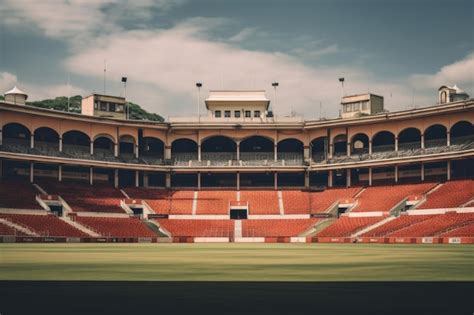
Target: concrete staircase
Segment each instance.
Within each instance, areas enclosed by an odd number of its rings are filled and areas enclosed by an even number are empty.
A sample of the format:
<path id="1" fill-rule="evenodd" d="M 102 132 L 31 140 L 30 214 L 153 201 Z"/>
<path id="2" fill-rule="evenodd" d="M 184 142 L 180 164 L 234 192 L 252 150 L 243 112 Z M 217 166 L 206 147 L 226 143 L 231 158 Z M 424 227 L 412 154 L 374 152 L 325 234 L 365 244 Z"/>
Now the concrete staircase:
<path id="1" fill-rule="evenodd" d="M 378 227 L 393 220 L 397 218 L 398 217 L 390 216 L 378 222 L 363 229 L 358 231 L 352 235 L 350 236 L 353 237 L 357 237 Z"/>
<path id="2" fill-rule="evenodd" d="M 1 218 L 0 219 L 0 223 L 2 223 L 14 229 L 24 233 L 30 236 L 39 236 L 38 234 L 28 228 L 17 224 L 5 219 Z"/>
<path id="3" fill-rule="evenodd" d="M 100 237 L 101 235 L 82 225 L 72 220 L 68 217 L 58 217 L 59 219 L 68 224 L 83 232 L 88 235 L 92 237 Z"/>
<path id="4" fill-rule="evenodd" d="M 278 200 L 280 215 L 284 215 L 285 214 L 284 211 L 284 207 L 282 191 L 279 191 L 277 192 L 278 196 Z"/>
<path id="5" fill-rule="evenodd" d="M 192 214 L 193 216 L 196 215 L 197 208 L 198 196 L 198 191 L 194 191 L 192 207 Z"/>
<path id="6" fill-rule="evenodd" d="M 237 238 L 241 238 L 242 236 L 242 221 L 240 220 L 235 220 L 234 223 L 234 237 Z"/>

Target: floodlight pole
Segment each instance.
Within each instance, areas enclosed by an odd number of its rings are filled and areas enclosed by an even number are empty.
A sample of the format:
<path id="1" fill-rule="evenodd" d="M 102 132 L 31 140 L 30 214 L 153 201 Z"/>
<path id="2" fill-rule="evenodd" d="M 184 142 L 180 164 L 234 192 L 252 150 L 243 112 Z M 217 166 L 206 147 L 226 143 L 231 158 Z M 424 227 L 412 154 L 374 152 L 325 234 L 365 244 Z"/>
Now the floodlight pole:
<path id="1" fill-rule="evenodd" d="M 272 108 L 275 108 L 277 103 L 277 88 L 279 85 L 279 83 L 277 82 L 273 82 L 272 85 L 274 89 L 274 107 Z"/>
<path id="2" fill-rule="evenodd" d="M 201 82 L 197 82 L 196 85 L 196 86 L 198 89 L 198 100 L 197 104 L 198 112 L 198 122 L 200 122 L 200 91 L 203 84 Z"/>

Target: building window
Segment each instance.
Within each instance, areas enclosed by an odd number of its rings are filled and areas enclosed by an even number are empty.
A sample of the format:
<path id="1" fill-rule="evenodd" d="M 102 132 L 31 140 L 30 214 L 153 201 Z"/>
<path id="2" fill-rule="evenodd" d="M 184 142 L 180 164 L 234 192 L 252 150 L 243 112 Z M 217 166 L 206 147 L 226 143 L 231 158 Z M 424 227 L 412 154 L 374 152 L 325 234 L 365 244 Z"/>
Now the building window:
<path id="1" fill-rule="evenodd" d="M 116 110 L 116 104 L 112 103 L 109 105 L 109 111 L 111 112 L 115 112 Z"/>
<path id="2" fill-rule="evenodd" d="M 258 110 L 254 111 L 254 116 L 255 118 L 259 118 L 260 116 L 260 112 L 261 111 Z"/>
<path id="3" fill-rule="evenodd" d="M 245 112 L 245 116 L 246 118 L 250 118 L 251 116 L 251 111 L 247 110 Z"/>
<path id="4" fill-rule="evenodd" d="M 124 105 L 118 105 L 117 108 L 117 112 L 123 112 L 124 110 Z"/>
<path id="5" fill-rule="evenodd" d="M 444 90 L 441 94 L 441 102 L 442 104 L 447 102 L 447 92 L 445 91 Z"/>
<path id="6" fill-rule="evenodd" d="M 216 118 L 220 118 L 221 116 L 221 111 L 220 110 L 216 110 L 215 112 L 215 116 Z"/>
<path id="7" fill-rule="evenodd" d="M 96 111 L 99 107 L 99 106 L 98 102 L 95 102 L 94 105 L 94 109 L 96 109 Z"/>
<path id="8" fill-rule="evenodd" d="M 100 102 L 100 110 L 103 111 L 107 111 L 107 103 L 103 102 Z"/>
<path id="9" fill-rule="evenodd" d="M 226 118 L 230 118 L 231 116 L 231 111 L 230 110 L 226 110 L 224 113 L 224 115 Z"/>
<path id="10" fill-rule="evenodd" d="M 360 103 L 358 102 L 359 103 L 354 103 L 354 111 L 359 111 L 360 109 Z"/>
<path id="11" fill-rule="evenodd" d="M 238 111 L 234 111 L 234 117 L 236 118 L 240 118 L 241 116 L 241 112 L 237 110 Z"/>
<path id="12" fill-rule="evenodd" d="M 362 103 L 362 109 L 364 110 L 368 110 L 368 101 L 366 101 Z"/>

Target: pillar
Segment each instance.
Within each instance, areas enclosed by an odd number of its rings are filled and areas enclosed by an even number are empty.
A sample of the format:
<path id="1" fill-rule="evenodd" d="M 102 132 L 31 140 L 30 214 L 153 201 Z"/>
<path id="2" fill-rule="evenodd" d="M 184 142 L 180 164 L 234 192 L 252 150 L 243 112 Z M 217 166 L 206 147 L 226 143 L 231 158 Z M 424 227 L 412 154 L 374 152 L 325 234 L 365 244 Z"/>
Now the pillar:
<path id="1" fill-rule="evenodd" d="M 137 169 L 135 172 L 135 187 L 139 187 L 139 172 Z"/>
<path id="2" fill-rule="evenodd" d="M 421 170 L 420 168 L 421 174 L 421 181 L 424 181 L 425 179 L 425 173 L 424 164 L 422 161 L 421 166 Z"/>
<path id="3" fill-rule="evenodd" d="M 307 161 L 311 161 L 310 146 L 308 145 L 304 145 L 304 160 Z"/>
<path id="4" fill-rule="evenodd" d="M 447 134 L 447 146 L 449 147 L 451 145 L 451 141 L 450 132 L 448 129 L 446 136 Z M 0 140 L 0 145 L 1 143 L 1 138 Z"/>
<path id="5" fill-rule="evenodd" d="M 451 180 L 451 162 L 449 159 L 447 162 L 447 180 Z"/>
<path id="6" fill-rule="evenodd" d="M 395 137 L 395 152 L 398 152 L 399 150 L 399 141 L 398 137 Z"/>
<path id="7" fill-rule="evenodd" d="M 372 169 L 370 166 L 368 170 L 369 171 L 368 175 L 369 181 L 369 186 L 372 186 L 373 175 L 372 174 Z"/>
<path id="8" fill-rule="evenodd" d="M 58 168 L 58 181 L 61 182 L 62 182 L 62 165 L 59 165 Z"/>
<path id="9" fill-rule="evenodd" d="M 278 173 L 276 172 L 274 172 L 274 189 L 277 190 L 278 188 Z"/>
<path id="10" fill-rule="evenodd" d="M 164 155 L 165 160 L 167 160 L 171 159 L 171 146 L 165 146 L 165 150 Z"/>
<path id="11" fill-rule="evenodd" d="M 237 141 L 236 144 L 236 159 L 239 160 L 240 160 L 240 141 Z"/>
<path id="12" fill-rule="evenodd" d="M 3 172 L 3 162 L 0 158 L 0 180 L 2 178 Z"/>
<path id="13" fill-rule="evenodd" d="M 373 151 L 372 144 L 372 140 L 369 140 L 369 155 L 372 155 L 372 149 Z"/>
<path id="14" fill-rule="evenodd" d="M 347 156 L 350 156 L 351 154 L 351 143 L 349 142 L 347 142 Z"/>
<path id="15" fill-rule="evenodd" d="M 201 190 L 201 172 L 198 172 L 197 175 L 198 186 L 197 187 L 198 190 Z"/>
<path id="16" fill-rule="evenodd" d="M 90 185 L 93 185 L 93 167 L 90 167 L 89 172 L 89 181 Z"/>
<path id="17" fill-rule="evenodd" d="M 305 176 L 304 183 L 305 189 L 309 189 L 310 187 L 310 174 L 307 170 L 307 172 L 305 172 Z"/>
<path id="18" fill-rule="evenodd" d="M 274 161 L 277 161 L 278 159 L 278 155 L 277 144 L 275 141 L 274 146 Z"/>
<path id="19" fill-rule="evenodd" d="M 171 175 L 168 171 L 165 175 L 165 186 L 166 188 L 170 188 L 171 186 Z"/>
<path id="20" fill-rule="evenodd" d="M 94 142 L 92 141 L 90 141 L 90 155 L 93 155 L 94 153 Z"/>
<path id="21" fill-rule="evenodd" d="M 346 172 L 346 187 L 350 187 L 351 185 L 351 169 L 347 169 Z"/>
<path id="22" fill-rule="evenodd" d="M 237 176 L 236 179 L 236 186 L 237 190 L 240 190 L 240 172 L 237 172 L 236 175 Z"/>
<path id="23" fill-rule="evenodd" d="M 201 162 L 201 144 L 198 144 L 198 161 Z"/>
<path id="24" fill-rule="evenodd" d="M 334 147 L 334 143 L 330 143 L 329 146 L 329 153 L 328 158 L 332 158 L 333 157 Z"/>
<path id="25" fill-rule="evenodd" d="M 117 157 L 118 157 L 119 153 L 119 145 L 118 143 L 114 143 L 114 156 Z"/>
<path id="26" fill-rule="evenodd" d="M 333 187 L 333 171 L 331 170 L 329 171 L 328 172 L 328 187 Z"/>
<path id="27" fill-rule="evenodd" d="M 425 149 L 424 134 L 421 134 L 421 149 Z"/>
<path id="28" fill-rule="evenodd" d="M 139 147 L 137 143 L 135 146 L 135 156 L 138 160 L 139 156 Z"/>
<path id="29" fill-rule="evenodd" d="M 30 148 L 33 149 L 34 147 L 34 134 L 31 134 L 30 139 Z"/>
<path id="30" fill-rule="evenodd" d="M 30 163 L 30 182 L 33 183 L 34 181 L 34 163 Z"/>
<path id="31" fill-rule="evenodd" d="M 63 139 L 61 136 L 59 139 L 59 152 L 62 152 L 63 150 Z"/>
<path id="32" fill-rule="evenodd" d="M 395 183 L 398 183 L 398 165 L 396 165 L 395 168 L 394 175 L 395 179 Z"/>
<path id="33" fill-rule="evenodd" d="M 115 169 L 114 172 L 114 187 L 117 188 L 118 188 L 119 184 L 119 173 L 118 169 Z"/>
<path id="34" fill-rule="evenodd" d="M 3 143 L 3 133 L 1 128 L 0 130 L 0 145 L 4 144 Z"/>

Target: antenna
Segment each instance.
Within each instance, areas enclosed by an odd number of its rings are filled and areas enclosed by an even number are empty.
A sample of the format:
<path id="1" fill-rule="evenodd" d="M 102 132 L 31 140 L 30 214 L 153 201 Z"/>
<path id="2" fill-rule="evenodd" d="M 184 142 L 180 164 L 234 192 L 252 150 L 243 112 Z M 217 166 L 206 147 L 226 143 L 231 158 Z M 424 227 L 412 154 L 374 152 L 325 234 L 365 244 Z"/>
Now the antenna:
<path id="1" fill-rule="evenodd" d="M 68 97 L 67 108 L 67 112 L 71 111 L 70 110 L 70 100 L 71 88 L 70 81 L 70 77 L 68 74 L 68 81 L 67 85 L 68 89 Z"/>
<path id="2" fill-rule="evenodd" d="M 103 93 L 106 94 L 106 61 L 104 58 L 104 62 L 103 77 Z"/>

